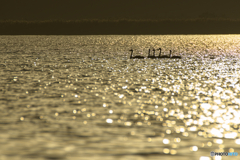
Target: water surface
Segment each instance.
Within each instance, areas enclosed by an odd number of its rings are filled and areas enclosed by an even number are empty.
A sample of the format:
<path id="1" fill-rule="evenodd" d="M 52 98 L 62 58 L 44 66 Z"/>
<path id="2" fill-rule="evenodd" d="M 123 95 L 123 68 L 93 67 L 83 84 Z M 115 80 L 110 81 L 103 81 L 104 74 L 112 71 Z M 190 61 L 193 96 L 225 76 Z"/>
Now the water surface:
<path id="1" fill-rule="evenodd" d="M 205 160 L 212 159 L 209 152 L 240 152 L 239 124 L 240 120 L 240 87 L 239 83 L 240 77 L 239 47 L 240 35 L 168 35 L 164 36 L 0 36 L 0 155 L 0 159 L 83 159 L 131 159 L 135 160 L 150 159 L 198 159 Z M 129 59 L 130 54 L 129 49 L 134 49 L 134 55 L 147 56 L 148 49 L 161 47 L 164 54 L 168 54 L 171 49 L 174 55 L 181 55 L 183 59 L 149 59 L 137 60 Z M 238 159 L 239 157 L 220 157 L 220 159 Z"/>

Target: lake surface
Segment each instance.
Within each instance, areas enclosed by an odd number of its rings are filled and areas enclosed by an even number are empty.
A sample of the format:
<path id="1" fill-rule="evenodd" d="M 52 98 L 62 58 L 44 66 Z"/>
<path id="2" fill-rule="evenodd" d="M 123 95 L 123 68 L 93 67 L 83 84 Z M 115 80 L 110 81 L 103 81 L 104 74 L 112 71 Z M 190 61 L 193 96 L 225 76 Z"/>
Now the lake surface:
<path id="1" fill-rule="evenodd" d="M 0 36 L 0 159 L 5 160 L 31 159 L 90 160 L 107 159 L 126 160 L 165 159 L 169 160 L 180 159 L 209 160 L 214 158 L 210 156 L 210 151 L 221 152 L 240 152 L 240 106 L 240 35 L 203 35 L 117 36 L 111 36 Z M 174 55 L 181 55 L 183 59 L 129 59 L 130 49 L 134 50 L 133 55 L 147 56 L 149 48 L 154 49 L 161 47 L 163 55 L 168 55 L 170 49 Z M 238 159 L 240 155 L 236 156 L 216 156 L 215 159 Z"/>

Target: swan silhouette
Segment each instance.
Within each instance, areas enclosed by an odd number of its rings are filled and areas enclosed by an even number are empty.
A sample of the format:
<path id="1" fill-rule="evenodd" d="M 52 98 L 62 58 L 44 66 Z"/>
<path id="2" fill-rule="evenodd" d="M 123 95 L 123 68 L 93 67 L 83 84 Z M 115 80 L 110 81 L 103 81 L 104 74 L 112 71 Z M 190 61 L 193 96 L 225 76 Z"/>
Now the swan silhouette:
<path id="1" fill-rule="evenodd" d="M 128 51 L 131 51 L 130 59 L 144 59 L 146 57 L 140 56 L 132 56 L 133 52 L 132 48 L 131 50 Z"/>
<path id="2" fill-rule="evenodd" d="M 150 48 L 149 50 L 148 57 L 146 58 L 151 58 L 152 59 L 157 58 L 155 55 L 155 49 L 153 49 L 153 55 L 151 57 L 150 52 Z"/>
<path id="3" fill-rule="evenodd" d="M 159 55 L 157 58 L 170 58 L 170 56 L 165 55 L 161 56 L 161 48 L 160 48 L 156 50 L 160 50 Z"/>
<path id="4" fill-rule="evenodd" d="M 169 57 L 173 59 L 181 59 L 181 56 L 171 56 L 172 53 L 170 49 L 170 53 Z"/>

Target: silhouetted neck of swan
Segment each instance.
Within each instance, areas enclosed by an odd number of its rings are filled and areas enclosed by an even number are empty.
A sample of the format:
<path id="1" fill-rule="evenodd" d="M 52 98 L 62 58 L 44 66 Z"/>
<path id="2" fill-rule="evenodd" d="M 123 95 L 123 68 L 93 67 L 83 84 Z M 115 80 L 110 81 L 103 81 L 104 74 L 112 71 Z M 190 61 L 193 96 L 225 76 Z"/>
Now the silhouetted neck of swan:
<path id="1" fill-rule="evenodd" d="M 147 58 L 151 58 L 152 59 L 156 58 L 155 55 L 155 49 L 153 49 L 153 55 L 150 55 L 150 50 L 149 48 L 149 53 Z"/>
<path id="2" fill-rule="evenodd" d="M 132 49 L 128 51 L 131 51 L 130 60 L 132 58 L 133 50 Z"/>
<path id="3" fill-rule="evenodd" d="M 161 48 L 157 49 L 160 50 L 159 55 L 160 58 L 161 54 Z"/>
<path id="4" fill-rule="evenodd" d="M 134 56 L 133 58 L 132 53 L 133 55 L 133 50 L 132 49 L 128 51 L 131 51 L 130 59 L 144 59 L 144 57 L 142 56 Z"/>
<path id="5" fill-rule="evenodd" d="M 170 57 L 171 58 L 172 51 L 170 50 L 169 58 Z"/>
<path id="6" fill-rule="evenodd" d="M 157 49 L 160 50 L 158 58 L 171 58 L 167 55 L 165 55 L 161 56 L 161 48 Z"/>
<path id="7" fill-rule="evenodd" d="M 155 58 L 155 49 L 153 49 L 153 55 Z"/>

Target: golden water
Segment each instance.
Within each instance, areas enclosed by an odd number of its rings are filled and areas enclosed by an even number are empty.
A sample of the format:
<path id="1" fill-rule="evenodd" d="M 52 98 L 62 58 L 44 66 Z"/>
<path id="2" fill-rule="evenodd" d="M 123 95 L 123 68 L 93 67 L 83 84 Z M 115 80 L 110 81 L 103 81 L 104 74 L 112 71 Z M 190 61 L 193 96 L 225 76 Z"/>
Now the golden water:
<path id="1" fill-rule="evenodd" d="M 240 63 L 239 59 L 240 45 L 240 35 L 174 35 L 172 36 L 0 36 L 0 154 L 0 159 L 25 159 L 67 159 L 71 160 L 84 159 L 131 159 L 135 160 L 150 159 L 185 159 L 208 160 L 213 159 L 210 155 L 210 151 L 223 152 L 240 152 L 240 112 L 239 108 L 240 102 Z M 168 54 L 171 49 L 174 55 L 181 55 L 183 59 L 149 59 L 137 60 L 129 59 L 130 54 L 129 49 L 134 49 L 134 55 L 147 56 L 148 49 L 161 47 L 164 54 Z M 233 157 L 214 157 L 220 159 L 237 159 L 240 155 Z"/>

